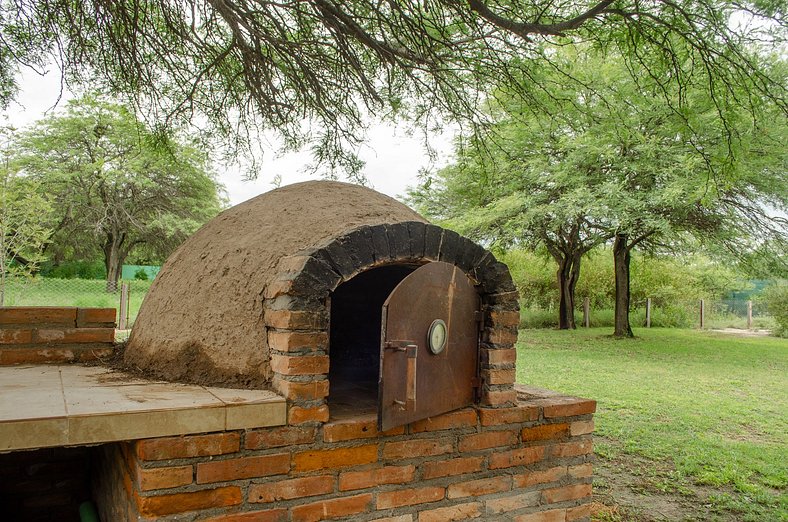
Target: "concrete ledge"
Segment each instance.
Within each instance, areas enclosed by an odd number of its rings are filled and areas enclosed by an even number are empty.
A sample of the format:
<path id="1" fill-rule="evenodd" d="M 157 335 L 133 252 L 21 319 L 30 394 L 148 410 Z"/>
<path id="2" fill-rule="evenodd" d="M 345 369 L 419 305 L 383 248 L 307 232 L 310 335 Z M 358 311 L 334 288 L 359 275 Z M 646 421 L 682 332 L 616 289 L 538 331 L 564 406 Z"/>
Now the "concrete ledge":
<path id="1" fill-rule="evenodd" d="M 92 444 L 167 436 L 284 425 L 286 421 L 286 400 L 271 391 L 226 389 L 143 380 L 105 368 L 73 365 L 26 365 L 0 368 L 0 452 L 49 447 Z"/>

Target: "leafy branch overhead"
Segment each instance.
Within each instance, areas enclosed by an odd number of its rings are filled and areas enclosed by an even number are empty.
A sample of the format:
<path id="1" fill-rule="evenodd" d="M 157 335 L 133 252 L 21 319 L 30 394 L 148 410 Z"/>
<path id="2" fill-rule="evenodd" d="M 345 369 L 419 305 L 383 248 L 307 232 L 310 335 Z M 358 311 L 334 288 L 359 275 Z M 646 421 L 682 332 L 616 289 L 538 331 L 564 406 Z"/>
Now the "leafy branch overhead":
<path id="1" fill-rule="evenodd" d="M 289 148 L 310 144 L 317 159 L 350 171 L 360 167 L 351 154 L 362 138 L 365 116 L 408 116 L 428 129 L 444 119 L 477 123 L 485 116 L 479 110 L 489 94 L 506 86 L 525 102 L 539 103 L 538 91 L 554 88 L 533 73 L 535 64 L 556 63 L 546 44 L 584 43 L 616 52 L 660 85 L 683 85 L 691 69 L 704 70 L 710 95 L 721 106 L 742 87 L 755 98 L 770 99 L 786 111 L 785 88 L 762 63 L 759 53 L 784 46 L 786 34 L 785 3 L 780 1 L 668 0 L 645 2 L 634 0 L 587 2 L 572 0 L 430 0 L 390 1 L 368 0 L 247 0 L 106 2 L 99 0 L 3 0 L 0 4 L 0 98 L 7 103 L 14 93 L 15 71 L 23 65 L 43 69 L 51 59 L 59 63 L 68 84 L 93 84 L 98 79 L 110 92 L 128 95 L 153 117 L 173 121 L 205 117 L 222 136 L 233 136 L 237 146 L 251 147 L 257 128 L 277 129 Z M 681 110 L 687 100 L 678 96 L 676 110 Z"/>

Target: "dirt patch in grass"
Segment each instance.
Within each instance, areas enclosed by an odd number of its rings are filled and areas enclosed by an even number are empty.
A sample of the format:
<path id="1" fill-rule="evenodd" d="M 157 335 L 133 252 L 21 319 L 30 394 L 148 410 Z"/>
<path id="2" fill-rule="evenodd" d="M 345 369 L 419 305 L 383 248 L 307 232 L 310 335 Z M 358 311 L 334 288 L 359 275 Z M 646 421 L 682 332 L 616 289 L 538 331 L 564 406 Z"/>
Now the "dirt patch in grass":
<path id="1" fill-rule="evenodd" d="M 738 519 L 731 514 L 719 511 L 709 499 L 714 495 L 721 495 L 724 491 L 703 486 L 699 486 L 680 476 L 671 462 L 655 461 L 621 452 L 609 457 L 598 456 L 594 466 L 594 499 L 592 520 L 602 522 L 711 521 L 733 522 Z M 613 441 L 605 439 L 606 443 L 616 445 Z"/>
<path id="2" fill-rule="evenodd" d="M 770 330 L 764 329 L 751 329 L 729 328 L 722 328 L 720 329 L 715 329 L 709 330 L 712 332 L 731 335 L 736 335 L 746 337 L 762 337 L 770 335 Z"/>

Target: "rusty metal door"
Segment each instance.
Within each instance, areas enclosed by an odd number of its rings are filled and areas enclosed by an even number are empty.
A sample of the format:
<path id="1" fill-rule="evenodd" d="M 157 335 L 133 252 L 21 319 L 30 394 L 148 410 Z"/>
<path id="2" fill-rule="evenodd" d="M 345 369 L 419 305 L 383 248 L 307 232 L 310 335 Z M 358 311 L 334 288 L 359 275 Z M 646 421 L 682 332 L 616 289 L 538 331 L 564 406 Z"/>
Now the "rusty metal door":
<path id="1" fill-rule="evenodd" d="M 432 262 L 417 269 L 400 282 L 383 304 L 382 317 L 378 424 L 381 431 L 463 407 L 474 402 L 478 377 L 479 298 L 471 280 L 454 265 L 442 262 Z M 445 341 L 440 347 L 441 331 L 445 332 Z"/>

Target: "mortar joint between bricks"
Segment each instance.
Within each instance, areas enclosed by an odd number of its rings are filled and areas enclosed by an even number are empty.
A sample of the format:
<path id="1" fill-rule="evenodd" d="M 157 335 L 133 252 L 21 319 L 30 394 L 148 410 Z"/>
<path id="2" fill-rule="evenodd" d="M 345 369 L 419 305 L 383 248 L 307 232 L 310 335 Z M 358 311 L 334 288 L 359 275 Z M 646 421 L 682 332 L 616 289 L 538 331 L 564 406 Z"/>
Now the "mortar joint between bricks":
<path id="1" fill-rule="evenodd" d="M 327 401 L 324 399 L 299 399 L 297 400 L 289 400 L 288 403 L 289 406 L 295 406 L 305 408 L 314 408 L 322 406 L 327 405 Z"/>
<path id="2" fill-rule="evenodd" d="M 283 381 L 298 383 L 304 383 L 317 382 L 327 380 L 327 374 L 318 374 L 296 375 L 289 375 L 281 374 L 277 373 L 275 377 Z"/>
<path id="3" fill-rule="evenodd" d="M 318 349 L 300 348 L 297 350 L 289 351 L 285 352 L 277 350 L 272 349 L 270 354 L 287 357 L 310 356 L 323 356 L 328 355 L 327 351 L 323 349 Z"/>
<path id="4" fill-rule="evenodd" d="M 485 384 L 484 388 L 485 390 L 494 391 L 508 391 L 512 388 L 511 384 Z"/>

